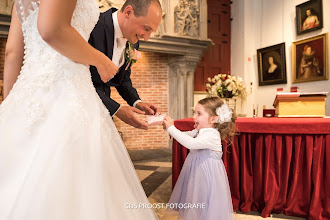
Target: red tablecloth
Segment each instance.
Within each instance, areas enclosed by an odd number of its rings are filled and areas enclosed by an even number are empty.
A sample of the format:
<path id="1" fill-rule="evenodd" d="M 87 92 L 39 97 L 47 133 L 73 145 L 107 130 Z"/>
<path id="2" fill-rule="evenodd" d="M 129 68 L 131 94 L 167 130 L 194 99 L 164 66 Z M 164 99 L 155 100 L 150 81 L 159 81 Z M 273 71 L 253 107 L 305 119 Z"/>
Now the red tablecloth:
<path id="1" fill-rule="evenodd" d="M 232 146 L 223 141 L 223 160 L 227 170 L 232 196 L 234 211 L 241 210 L 242 212 L 259 211 L 264 218 L 273 213 L 283 213 L 290 216 L 306 217 L 312 220 L 330 219 L 330 119 L 324 118 L 237 118 L 236 125 L 239 135 L 234 137 Z M 188 151 L 173 139 L 173 187 L 176 182 Z M 175 126 L 182 131 L 192 130 L 194 121 L 190 118 L 175 121 Z"/>

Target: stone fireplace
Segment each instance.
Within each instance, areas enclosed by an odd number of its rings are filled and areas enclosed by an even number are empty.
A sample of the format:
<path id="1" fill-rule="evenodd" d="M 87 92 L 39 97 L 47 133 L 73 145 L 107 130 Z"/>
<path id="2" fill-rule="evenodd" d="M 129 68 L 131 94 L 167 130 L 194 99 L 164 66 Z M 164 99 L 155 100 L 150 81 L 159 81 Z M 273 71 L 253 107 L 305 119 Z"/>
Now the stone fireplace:
<path id="1" fill-rule="evenodd" d="M 163 19 L 159 28 L 155 34 L 147 41 L 140 41 L 140 50 L 142 53 L 142 59 L 133 66 L 131 78 L 134 86 L 138 91 L 140 96 L 143 101 L 155 104 L 160 108 L 161 113 L 168 113 L 174 120 L 193 116 L 191 108 L 194 106 L 194 75 L 195 69 L 203 55 L 203 54 L 212 43 L 207 37 L 207 8 L 206 1 L 188 0 L 161 0 L 163 11 Z M 114 117 L 115 124 L 122 135 L 126 147 L 130 149 L 165 148 L 169 147 L 169 137 L 167 133 L 163 131 L 161 126 L 150 126 L 149 130 L 145 131 L 133 128 L 120 121 L 118 118 Z M 100 0 L 100 8 L 104 11 L 113 6 L 119 6 L 125 1 L 118 1 Z M 111 94 L 115 94 L 114 99 L 119 100 L 121 104 L 126 104 L 114 89 Z M 142 119 L 146 116 L 138 116 Z"/>

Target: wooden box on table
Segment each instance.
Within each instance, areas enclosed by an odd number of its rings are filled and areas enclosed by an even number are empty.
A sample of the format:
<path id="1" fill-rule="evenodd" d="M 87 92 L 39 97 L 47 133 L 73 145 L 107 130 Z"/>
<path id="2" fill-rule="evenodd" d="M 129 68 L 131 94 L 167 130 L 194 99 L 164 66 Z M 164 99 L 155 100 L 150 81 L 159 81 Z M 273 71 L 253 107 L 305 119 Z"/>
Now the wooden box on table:
<path id="1" fill-rule="evenodd" d="M 274 103 L 275 111 L 275 116 L 282 117 L 325 117 L 325 101 L 328 95 L 328 92 L 314 93 L 307 93 L 294 92 L 290 93 L 277 93 Z"/>

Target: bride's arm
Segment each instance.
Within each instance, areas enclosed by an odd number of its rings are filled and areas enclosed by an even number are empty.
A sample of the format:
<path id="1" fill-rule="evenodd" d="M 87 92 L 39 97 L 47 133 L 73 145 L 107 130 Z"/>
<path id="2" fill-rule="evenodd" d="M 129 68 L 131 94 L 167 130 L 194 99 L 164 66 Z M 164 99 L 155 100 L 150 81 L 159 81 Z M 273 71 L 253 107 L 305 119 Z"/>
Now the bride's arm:
<path id="1" fill-rule="evenodd" d="M 111 78 L 116 74 L 118 67 L 114 65 L 114 63 L 101 52 L 92 47 L 78 32 L 76 29 L 71 26 L 71 21 L 77 0 L 44 0 L 40 2 L 38 20 L 38 29 L 41 36 L 50 46 L 63 55 L 76 62 L 88 65 L 96 66 L 100 75 L 102 80 L 105 82 Z"/>
<path id="2" fill-rule="evenodd" d="M 16 14 L 16 6 L 14 5 L 13 7 L 11 23 L 7 41 L 5 51 L 4 75 L 4 98 L 6 98 L 13 86 L 16 81 L 19 74 L 22 65 L 24 53 L 24 45 L 23 36 L 20 23 L 18 18 Z"/>

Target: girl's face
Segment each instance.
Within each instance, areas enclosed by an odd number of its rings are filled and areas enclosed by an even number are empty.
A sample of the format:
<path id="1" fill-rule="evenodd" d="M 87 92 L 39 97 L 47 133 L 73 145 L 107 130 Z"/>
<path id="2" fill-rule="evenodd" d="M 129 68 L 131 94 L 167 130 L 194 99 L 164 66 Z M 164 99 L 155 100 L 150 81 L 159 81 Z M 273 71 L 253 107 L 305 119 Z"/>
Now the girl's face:
<path id="1" fill-rule="evenodd" d="M 205 109 L 203 105 L 199 104 L 197 104 L 195 108 L 195 112 L 193 117 L 195 122 L 194 128 L 198 130 L 202 129 L 203 128 L 213 128 L 215 127 L 214 123 L 216 123 L 218 116 L 211 116 Z"/>

